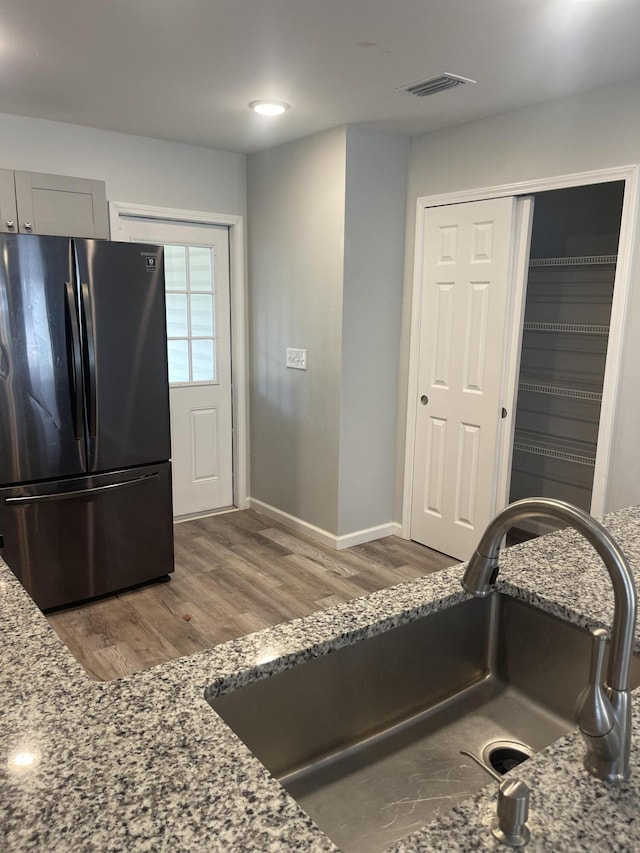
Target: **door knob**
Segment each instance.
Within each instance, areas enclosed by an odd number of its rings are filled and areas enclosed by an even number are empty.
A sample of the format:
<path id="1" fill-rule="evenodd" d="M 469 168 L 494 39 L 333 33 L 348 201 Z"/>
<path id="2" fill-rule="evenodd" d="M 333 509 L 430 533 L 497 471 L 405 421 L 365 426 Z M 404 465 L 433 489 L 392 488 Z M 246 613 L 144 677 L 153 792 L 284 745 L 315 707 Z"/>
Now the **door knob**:
<path id="1" fill-rule="evenodd" d="M 24 228 L 27 230 L 31 230 L 32 228 L 32 224 L 29 222 L 25 222 L 24 224 Z"/>
<path id="2" fill-rule="evenodd" d="M 15 222 L 12 220 L 7 220 L 6 223 L 7 228 L 10 229 L 14 229 L 15 227 Z"/>
<path id="3" fill-rule="evenodd" d="M 422 405 L 427 405 L 428 403 L 428 396 L 423 394 L 420 398 L 420 401 Z"/>

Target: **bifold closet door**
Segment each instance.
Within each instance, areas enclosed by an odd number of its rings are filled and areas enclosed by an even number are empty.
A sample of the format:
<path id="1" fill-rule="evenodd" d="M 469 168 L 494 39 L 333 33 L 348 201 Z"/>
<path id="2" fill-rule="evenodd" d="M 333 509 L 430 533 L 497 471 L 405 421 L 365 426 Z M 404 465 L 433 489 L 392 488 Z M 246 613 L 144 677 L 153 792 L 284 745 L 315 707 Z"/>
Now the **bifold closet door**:
<path id="1" fill-rule="evenodd" d="M 516 237 L 517 199 L 510 197 L 425 209 L 424 216 L 421 317 L 411 520 L 411 538 L 462 560 L 470 556 L 495 509 L 504 372 L 511 275 Z"/>

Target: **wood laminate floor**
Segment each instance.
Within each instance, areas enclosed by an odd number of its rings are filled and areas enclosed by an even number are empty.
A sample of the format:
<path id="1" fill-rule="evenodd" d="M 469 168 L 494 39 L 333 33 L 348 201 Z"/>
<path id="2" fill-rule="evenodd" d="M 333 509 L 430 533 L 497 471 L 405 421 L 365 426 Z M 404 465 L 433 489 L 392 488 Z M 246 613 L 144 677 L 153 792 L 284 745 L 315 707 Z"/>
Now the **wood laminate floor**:
<path id="1" fill-rule="evenodd" d="M 114 679 L 297 617 L 303 616 L 351 599 L 456 564 L 456 560 L 425 547 L 393 536 L 340 551 L 331 550 L 248 509 L 175 525 L 175 571 L 170 582 L 153 584 L 46 616 L 57 634 L 92 677 L 101 681 Z"/>

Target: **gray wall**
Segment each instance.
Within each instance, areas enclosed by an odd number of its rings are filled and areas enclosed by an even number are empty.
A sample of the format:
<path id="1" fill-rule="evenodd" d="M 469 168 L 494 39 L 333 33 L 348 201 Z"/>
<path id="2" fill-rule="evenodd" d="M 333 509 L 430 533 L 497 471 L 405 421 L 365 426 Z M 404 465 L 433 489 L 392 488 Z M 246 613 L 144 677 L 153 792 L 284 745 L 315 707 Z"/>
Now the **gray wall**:
<path id="1" fill-rule="evenodd" d="M 248 156 L 248 239 L 250 278 L 251 422 L 251 497 L 338 536 L 392 521 L 394 499 L 397 383 L 404 244 L 404 219 L 408 141 L 402 137 L 349 127 L 335 130 Z M 308 371 L 285 368 L 285 347 L 307 348 Z"/>
<path id="2" fill-rule="evenodd" d="M 401 380 L 398 435 L 404 437 L 410 314 L 410 297 L 412 284 L 416 199 L 421 196 L 484 187 L 640 162 L 640 82 L 634 81 L 591 91 L 583 94 L 516 111 L 417 138 L 411 144 L 408 189 L 406 257 L 401 356 Z M 640 242 L 636 241 L 632 274 L 634 282 L 629 302 L 609 485 L 606 506 L 608 510 L 640 502 L 640 455 L 637 438 L 640 433 L 640 409 L 636 402 L 640 379 L 640 290 L 637 279 L 640 269 Z M 400 492 L 404 447 L 401 439 L 398 454 L 398 487 L 396 513 L 400 516 Z"/>
<path id="3" fill-rule="evenodd" d="M 407 168 L 408 162 L 408 138 L 347 127 L 345 245 L 343 301 L 338 535 L 390 522 L 393 516 L 396 439 L 396 404 L 398 389 L 399 347 Z"/>
<path id="4" fill-rule="evenodd" d="M 242 154 L 220 151 L 44 120 L 4 114 L 0 114 L 0 167 L 105 180 L 108 200 L 229 214 L 244 215 L 246 208 L 246 157 Z"/>
<path id="5" fill-rule="evenodd" d="M 331 533 L 337 530 L 340 383 L 346 132 L 344 127 L 248 156 L 248 225 L 251 392 L 250 397 L 251 425 L 251 496 Z M 285 368 L 286 347 L 308 349 L 308 371 Z"/>

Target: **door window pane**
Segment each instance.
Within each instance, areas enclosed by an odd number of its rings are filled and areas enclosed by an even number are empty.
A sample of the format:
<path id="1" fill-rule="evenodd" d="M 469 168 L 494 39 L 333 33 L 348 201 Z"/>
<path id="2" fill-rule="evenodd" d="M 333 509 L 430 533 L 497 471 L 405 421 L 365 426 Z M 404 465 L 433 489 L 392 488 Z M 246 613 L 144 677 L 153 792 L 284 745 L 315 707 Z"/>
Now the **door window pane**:
<path id="1" fill-rule="evenodd" d="M 171 245 L 165 246 L 165 279 L 169 376 L 170 383 L 209 382 L 216 381 L 215 295 L 213 276 L 213 250 L 209 247 Z"/>
<path id="2" fill-rule="evenodd" d="M 215 370 L 215 364 L 214 343 L 212 339 L 192 340 L 192 365 L 193 381 L 212 381 L 216 379 Z"/>
<path id="3" fill-rule="evenodd" d="M 189 345 L 187 340 L 168 340 L 168 361 L 169 383 L 181 383 L 189 381 Z"/>
<path id="4" fill-rule="evenodd" d="M 188 337 L 189 333 L 187 313 L 187 295 L 168 293 L 166 297 L 167 327 L 167 334 L 169 338 L 174 337 Z"/>
<path id="5" fill-rule="evenodd" d="M 200 294 L 190 296 L 191 306 L 191 335 L 194 337 L 213 337 L 213 300 L 212 295 Z"/>
<path id="6" fill-rule="evenodd" d="M 212 252 L 211 248 L 188 246 L 190 287 L 192 291 L 213 291 Z"/>
<path id="7" fill-rule="evenodd" d="M 165 269 L 165 281 L 167 290 L 173 290 L 186 291 L 187 287 L 187 275 L 186 254 L 184 246 L 168 245 L 164 247 Z"/>

